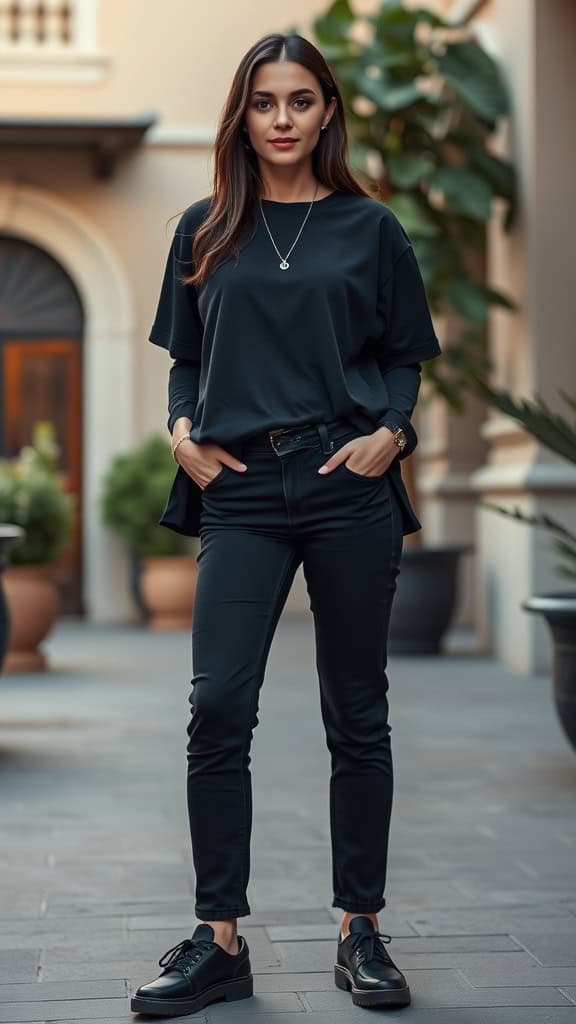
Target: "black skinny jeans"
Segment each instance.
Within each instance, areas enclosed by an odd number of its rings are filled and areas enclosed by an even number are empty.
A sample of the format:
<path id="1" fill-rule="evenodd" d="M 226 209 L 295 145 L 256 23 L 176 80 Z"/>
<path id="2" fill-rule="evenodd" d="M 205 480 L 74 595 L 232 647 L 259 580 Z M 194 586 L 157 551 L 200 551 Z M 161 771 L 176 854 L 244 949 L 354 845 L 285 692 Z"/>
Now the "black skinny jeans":
<path id="1" fill-rule="evenodd" d="M 246 440 L 240 457 L 249 467 L 242 473 L 225 466 L 203 490 L 197 584 L 192 637 L 193 673 L 187 751 L 187 796 L 196 884 L 195 916 L 208 921 L 250 915 L 246 891 L 249 879 L 252 802 L 250 748 L 257 717 L 259 696 L 272 639 L 298 567 L 302 563 L 313 617 L 322 717 L 331 758 L 330 811 L 334 906 L 353 912 L 378 912 L 383 906 L 393 788 L 393 774 L 388 716 L 387 633 L 403 543 L 400 510 L 387 473 L 368 478 L 342 464 L 325 476 L 316 469 L 344 443 L 362 435 L 347 420 L 292 427 L 270 439 L 268 431 Z"/>

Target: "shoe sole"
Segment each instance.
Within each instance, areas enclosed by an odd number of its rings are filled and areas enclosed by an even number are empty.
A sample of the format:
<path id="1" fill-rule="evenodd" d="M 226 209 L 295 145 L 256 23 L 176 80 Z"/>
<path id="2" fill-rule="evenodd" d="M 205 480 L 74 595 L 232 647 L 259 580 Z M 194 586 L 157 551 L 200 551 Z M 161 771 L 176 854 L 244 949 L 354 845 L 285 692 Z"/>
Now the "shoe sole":
<path id="1" fill-rule="evenodd" d="M 160 1016 L 177 1016 L 193 1013 L 218 1000 L 234 1001 L 243 999 L 253 996 L 253 975 L 236 980 L 217 984 L 206 989 L 193 998 L 171 1000 L 134 995 L 131 999 L 131 1011 Z"/>
<path id="2" fill-rule="evenodd" d="M 369 991 L 355 988 L 351 974 L 345 967 L 337 964 L 334 968 L 334 978 L 336 986 L 342 990 L 351 992 L 353 1004 L 363 1007 L 368 1007 L 382 1005 L 397 1005 L 402 1006 L 409 1005 L 411 1000 L 410 991 L 408 986 L 402 989 L 376 990 Z"/>

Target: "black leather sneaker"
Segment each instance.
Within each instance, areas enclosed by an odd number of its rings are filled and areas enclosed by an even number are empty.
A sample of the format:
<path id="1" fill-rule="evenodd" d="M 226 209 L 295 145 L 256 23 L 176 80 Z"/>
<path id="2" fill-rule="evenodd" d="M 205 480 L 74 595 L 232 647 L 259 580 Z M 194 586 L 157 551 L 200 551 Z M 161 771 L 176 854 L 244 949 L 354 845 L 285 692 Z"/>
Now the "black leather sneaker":
<path id="1" fill-rule="evenodd" d="M 164 954 L 158 963 L 165 968 L 156 979 L 139 987 L 131 999 L 131 1011 L 160 1016 L 174 1016 L 190 1014 L 217 1000 L 240 1000 L 253 995 L 253 980 L 248 948 L 245 937 L 238 935 L 238 954 L 230 954 L 214 941 L 214 931 L 211 925 L 202 922 L 195 929 L 191 938 L 187 938 Z"/>
<path id="2" fill-rule="evenodd" d="M 351 991 L 353 1004 L 364 1007 L 397 1005 L 401 1006 L 410 1005 L 410 991 L 405 977 L 395 965 L 381 941 L 390 942 L 392 938 L 376 930 L 371 920 L 363 915 L 351 918 L 349 925 L 350 934 L 343 939 L 339 936 L 337 955 L 337 962 L 334 969 L 336 986 L 341 989 Z"/>

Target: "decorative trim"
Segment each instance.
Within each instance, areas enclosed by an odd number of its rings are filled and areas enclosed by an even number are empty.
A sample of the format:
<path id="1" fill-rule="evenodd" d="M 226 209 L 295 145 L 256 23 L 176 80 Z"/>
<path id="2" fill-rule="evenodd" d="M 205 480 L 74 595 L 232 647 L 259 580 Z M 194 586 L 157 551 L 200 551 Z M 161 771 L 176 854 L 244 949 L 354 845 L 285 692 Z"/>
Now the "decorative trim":
<path id="1" fill-rule="evenodd" d="M 483 421 L 480 428 L 480 436 L 488 441 L 493 442 L 494 446 L 501 442 L 521 439 L 525 441 L 532 439 L 517 421 L 510 417 L 502 415 L 499 415 L 489 418 Z"/>
<path id="2" fill-rule="evenodd" d="M 421 494 L 429 496 L 440 495 L 447 495 L 468 498 L 476 500 L 470 482 L 471 478 L 470 474 L 464 473 L 434 474 L 421 471 L 418 478 L 418 489 Z"/>
<path id="3" fill-rule="evenodd" d="M 216 138 L 215 129 L 208 127 L 177 126 L 157 126 L 150 129 L 145 138 L 142 145 L 154 147 L 177 147 L 204 148 L 213 146 Z"/>
<path id="4" fill-rule="evenodd" d="M 71 49 L 39 52 L 35 49 L 22 50 L 14 48 L 0 51 L 0 81 L 26 83 L 34 84 L 40 82 L 97 82 L 103 79 L 112 60 L 111 54 L 100 51 L 82 51 Z"/>
<path id="5" fill-rule="evenodd" d="M 576 469 L 560 464 L 538 462 L 540 463 L 493 465 L 484 466 L 470 475 L 470 488 L 475 492 L 510 494 L 528 493 L 532 495 L 537 492 L 557 492 L 571 494 L 576 494 Z"/>
<path id="6" fill-rule="evenodd" d="M 124 267 L 113 246 L 97 224 L 84 215 L 78 207 L 49 191 L 18 182 L 0 182 L 0 231 L 32 242 L 53 256 L 74 281 L 84 307 L 83 430 L 83 573 L 88 621 L 129 621 L 133 616 L 133 603 L 127 589 L 128 561 L 124 545 L 106 528 L 94 511 L 99 500 L 102 477 L 114 455 L 130 449 L 134 439 L 135 421 L 133 405 L 136 396 L 137 368 L 141 360 L 134 345 L 135 320 L 131 287 Z"/>

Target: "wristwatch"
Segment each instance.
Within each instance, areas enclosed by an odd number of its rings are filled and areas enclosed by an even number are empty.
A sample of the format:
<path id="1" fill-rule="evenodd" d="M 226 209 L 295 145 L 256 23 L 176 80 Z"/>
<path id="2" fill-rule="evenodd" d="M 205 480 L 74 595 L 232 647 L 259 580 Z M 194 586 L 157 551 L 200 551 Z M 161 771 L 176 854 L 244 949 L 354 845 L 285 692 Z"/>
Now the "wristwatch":
<path id="1" fill-rule="evenodd" d="M 393 433 L 395 442 L 402 453 L 408 442 L 408 440 L 404 430 L 395 424 L 389 423 L 385 424 Z"/>

